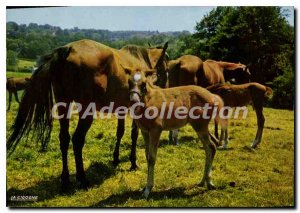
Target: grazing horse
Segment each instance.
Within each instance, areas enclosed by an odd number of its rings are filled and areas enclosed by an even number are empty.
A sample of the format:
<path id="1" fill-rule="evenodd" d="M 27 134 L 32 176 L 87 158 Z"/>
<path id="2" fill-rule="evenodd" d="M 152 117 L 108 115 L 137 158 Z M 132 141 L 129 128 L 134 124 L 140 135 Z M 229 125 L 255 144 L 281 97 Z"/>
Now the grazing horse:
<path id="1" fill-rule="evenodd" d="M 202 61 L 199 57 L 191 55 L 184 55 L 177 59 L 169 61 L 168 66 L 168 81 L 167 85 L 170 87 L 182 86 L 187 85 L 197 85 L 202 87 L 206 87 L 215 84 L 220 83 L 224 83 L 229 80 L 234 79 L 237 84 L 245 83 L 250 81 L 250 77 L 251 75 L 246 65 L 226 62 L 210 60 Z M 178 130 L 173 130 L 175 131 L 170 131 L 169 138 L 170 142 L 178 144 Z M 215 124 L 215 135 L 218 139 L 218 131 L 217 124 Z"/>
<path id="2" fill-rule="evenodd" d="M 206 158 L 203 177 L 199 184 L 201 186 L 207 185 L 208 189 L 213 189 L 215 188 L 211 180 L 211 174 L 212 164 L 216 150 L 216 146 L 209 138 L 208 126 L 212 113 L 212 109 L 207 112 L 208 118 L 201 117 L 204 113 L 202 109 L 206 105 L 213 107 L 217 107 L 218 113 L 223 106 L 223 102 L 220 97 L 211 93 L 202 87 L 194 86 L 185 86 L 163 89 L 153 85 L 150 77 L 146 78 L 143 73 L 130 71 L 127 73 L 133 73 L 129 81 L 130 95 L 130 100 L 132 104 L 132 110 L 135 117 L 135 121 L 137 125 L 141 130 L 144 139 L 146 156 L 148 168 L 147 184 L 143 192 L 145 197 L 147 198 L 154 184 L 154 168 L 160 136 L 163 130 L 170 130 L 177 129 L 184 126 L 189 123 L 197 133 L 203 145 L 206 154 Z M 184 115 L 187 115 L 187 111 L 195 109 L 192 117 L 188 112 L 188 116 L 182 117 L 176 116 L 176 111 L 184 107 L 187 110 Z M 154 107 L 153 113 L 149 113 Z M 147 112 L 151 117 L 147 117 Z M 168 116 L 169 112 L 171 116 Z"/>
<path id="3" fill-rule="evenodd" d="M 17 91 L 24 90 L 26 87 L 30 82 L 30 78 L 23 78 L 9 77 L 11 78 L 7 78 L 6 87 L 6 88 L 9 93 L 9 105 L 7 110 L 10 110 L 11 102 L 12 98 L 12 94 L 14 94 L 15 98 L 15 100 L 19 103 L 21 102 L 19 101 Z"/>
<path id="4" fill-rule="evenodd" d="M 134 45 L 127 45 L 123 47 L 120 51 L 124 52 L 133 56 L 144 63 L 149 69 L 153 68 L 160 71 L 156 74 L 159 75 L 159 79 L 156 83 L 156 85 L 163 88 L 165 84 L 167 77 L 166 73 L 167 65 L 168 58 L 166 50 L 169 43 L 165 43 L 164 47 L 159 46 L 155 47 L 145 48 L 140 46 Z M 119 156 L 119 149 L 121 140 L 124 134 L 125 128 L 125 120 L 118 117 L 118 123 L 116 135 L 117 139 L 115 149 L 113 153 L 113 165 L 116 166 L 120 163 Z M 134 170 L 138 168 L 136 162 L 136 147 L 138 135 L 138 128 L 133 120 L 131 128 L 131 139 L 132 143 L 130 156 L 131 166 L 130 170 Z M 164 57 L 159 58 L 162 54 Z M 163 54 L 161 53 L 163 49 Z"/>
<path id="5" fill-rule="evenodd" d="M 256 113 L 257 119 L 257 123 L 258 127 L 255 139 L 252 144 L 252 148 L 255 148 L 261 143 L 263 131 L 264 126 L 265 118 L 263 114 L 263 104 L 266 99 L 271 97 L 273 92 L 271 88 L 260 84 L 252 82 L 254 83 L 248 83 L 239 85 L 219 84 L 213 85 L 206 88 L 213 93 L 218 95 L 222 98 L 224 102 L 224 106 L 231 107 L 240 107 L 248 105 L 251 102 Z M 220 146 L 223 139 L 225 142 L 222 148 L 226 148 L 228 144 L 228 132 L 227 128 L 221 130 L 220 142 Z"/>
<path id="6" fill-rule="evenodd" d="M 136 67 L 143 71 L 149 69 L 144 63 L 126 52 L 114 49 L 100 43 L 90 40 L 85 39 L 70 43 L 55 50 L 50 54 L 42 58 L 40 65 L 31 78 L 31 82 L 25 90 L 19 109 L 17 116 L 12 127 L 12 132 L 7 141 L 7 148 L 9 155 L 13 152 L 23 137 L 28 136 L 31 130 L 34 130 L 34 135 L 39 143 L 41 143 L 41 149 L 45 150 L 49 142 L 54 118 L 52 114 L 53 106 L 53 95 L 57 104 L 62 102 L 57 108 L 60 125 L 59 139 L 62 156 L 62 171 L 61 178 L 63 191 L 67 190 L 70 182 L 67 157 L 69 144 L 71 138 L 69 132 L 69 121 L 68 110 L 73 100 L 77 103 L 81 104 L 78 123 L 74 133 L 72 139 L 76 168 L 76 178 L 79 182 L 81 187 L 86 188 L 89 184 L 84 171 L 82 153 L 86 135 L 93 121 L 93 115 L 89 114 L 84 115 L 87 110 L 89 110 L 90 103 L 94 103 L 97 110 L 109 106 L 112 101 L 114 104 L 114 110 L 120 106 L 128 107 L 130 103 L 129 99 L 128 76 L 124 71 L 123 66 Z M 157 59 L 158 60 L 164 55 L 160 55 Z M 161 48 L 161 54 L 165 51 Z"/>

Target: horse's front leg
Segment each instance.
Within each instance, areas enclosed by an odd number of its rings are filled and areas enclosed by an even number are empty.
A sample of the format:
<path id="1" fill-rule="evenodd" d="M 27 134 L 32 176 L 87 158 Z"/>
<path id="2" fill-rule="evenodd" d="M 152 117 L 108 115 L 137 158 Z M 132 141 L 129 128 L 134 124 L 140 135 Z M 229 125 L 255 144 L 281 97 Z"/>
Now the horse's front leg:
<path id="1" fill-rule="evenodd" d="M 132 121 L 131 138 L 132 142 L 130 158 L 131 163 L 131 167 L 130 170 L 134 170 L 138 169 L 138 167 L 136 163 L 136 150 L 138 135 L 139 131 L 138 127 L 135 122 L 134 120 Z"/>
<path id="2" fill-rule="evenodd" d="M 117 139 L 114 152 L 113 153 L 113 165 L 116 166 L 120 163 L 119 157 L 119 153 L 120 143 L 122 138 L 124 134 L 125 128 L 125 119 L 121 118 L 118 118 L 118 122 L 117 131 L 116 133 Z"/>
<path id="3" fill-rule="evenodd" d="M 148 167 L 147 180 L 147 184 L 145 188 L 143 193 L 145 198 L 149 198 L 148 197 L 154 185 L 154 168 L 156 160 L 157 151 L 159 142 L 160 134 L 161 136 L 161 131 L 159 130 L 150 130 L 148 143 L 145 139 L 146 153 L 147 163 Z M 144 139 L 148 137 L 146 136 L 144 136 Z M 147 133 L 143 133 L 143 135 L 145 134 Z"/>

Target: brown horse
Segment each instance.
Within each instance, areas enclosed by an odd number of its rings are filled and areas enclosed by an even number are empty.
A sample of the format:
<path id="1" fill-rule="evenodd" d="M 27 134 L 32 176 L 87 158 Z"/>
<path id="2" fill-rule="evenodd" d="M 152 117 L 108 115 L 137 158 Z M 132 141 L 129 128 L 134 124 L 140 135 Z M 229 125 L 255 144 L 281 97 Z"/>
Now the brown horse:
<path id="1" fill-rule="evenodd" d="M 210 60 L 202 61 L 199 57 L 191 55 L 185 55 L 175 60 L 171 60 L 168 64 L 168 78 L 169 80 L 167 84 L 170 87 L 189 85 L 197 85 L 202 87 L 206 87 L 215 84 L 220 83 L 224 83 L 229 80 L 234 79 L 237 84 L 245 83 L 250 81 L 250 77 L 251 75 L 246 65 L 226 62 Z M 177 134 L 178 136 L 178 130 L 170 131 L 169 138 L 170 142 L 178 144 Z M 215 124 L 215 134 L 218 138 L 218 133 L 217 124 Z"/>
<path id="2" fill-rule="evenodd" d="M 67 189 L 70 183 L 67 157 L 70 138 L 68 111 L 70 104 L 74 101 L 82 105 L 82 110 L 78 113 L 80 117 L 75 131 L 72 138 L 76 167 L 76 178 L 82 187 L 87 187 L 88 183 L 83 166 L 82 151 L 84 144 L 86 135 L 93 121 L 93 115 L 90 114 L 83 117 L 84 112 L 87 110 L 90 103 L 95 103 L 97 110 L 105 106 L 109 106 L 110 102 L 114 102 L 114 107 L 123 106 L 129 106 L 128 76 L 123 69 L 122 65 L 130 67 L 137 67 L 141 70 L 145 70 L 149 69 L 147 65 L 126 52 L 114 49 L 94 41 L 90 40 L 81 40 L 70 43 L 55 50 L 50 54 L 44 57 L 41 64 L 33 74 L 31 82 L 25 90 L 16 119 L 12 128 L 13 132 L 9 137 L 7 143 L 7 150 L 11 154 L 24 136 L 28 136 L 29 132 L 34 129 L 37 141 L 41 143 L 41 149 L 45 150 L 50 140 L 53 120 L 52 110 L 54 105 L 53 100 L 53 95 L 57 103 L 66 103 L 57 107 L 60 125 L 59 137 L 63 168 L 61 178 L 63 191 Z M 165 50 L 161 48 L 161 54 L 157 57 L 156 61 L 161 61 L 160 58 L 164 57 Z"/>
<path id="3" fill-rule="evenodd" d="M 211 180 L 211 174 L 212 164 L 216 151 L 216 147 L 213 142 L 209 139 L 208 125 L 212 114 L 212 110 L 207 114 L 211 115 L 206 118 L 202 117 L 203 111 L 201 108 L 207 104 L 211 107 L 217 106 L 218 112 L 223 106 L 223 100 L 218 96 L 214 95 L 202 87 L 192 86 L 184 86 L 164 89 L 154 86 L 149 77 L 146 81 L 146 77 L 141 72 L 137 79 L 138 71 L 128 73 L 136 73 L 133 75 L 131 74 L 131 78 L 129 82 L 130 88 L 130 99 L 133 105 L 132 108 L 133 112 L 136 117 L 135 121 L 142 132 L 145 144 L 146 157 L 148 166 L 147 184 L 144 190 L 144 196 L 147 198 L 154 184 L 154 167 L 156 160 L 157 150 L 161 133 L 164 130 L 170 130 L 179 128 L 185 126 L 188 122 L 192 126 L 197 133 L 204 147 L 206 155 L 206 159 L 203 177 L 199 184 L 201 186 L 207 185 L 208 189 L 212 189 L 215 188 Z M 184 118 L 176 116 L 176 111 L 183 107 L 188 110 L 198 107 L 194 114 L 192 114 L 196 117 L 188 116 Z M 151 117 L 147 117 L 147 112 L 154 108 L 157 109 L 156 113 L 148 113 Z M 133 106 L 136 104 L 140 104 L 142 103 L 145 105 Z M 170 110 L 172 115 L 168 117 Z"/>
<path id="4" fill-rule="evenodd" d="M 9 105 L 7 110 L 10 110 L 12 98 L 12 94 L 14 94 L 15 98 L 15 100 L 19 103 L 21 102 L 19 101 L 17 91 L 24 90 L 26 87 L 30 82 L 30 78 L 23 78 L 9 77 L 11 78 L 7 78 L 6 87 L 6 88 L 9 93 Z"/>
<path id="5" fill-rule="evenodd" d="M 208 90 L 213 93 L 218 95 L 222 98 L 224 102 L 224 106 L 231 107 L 240 107 L 248 105 L 251 102 L 256 113 L 257 119 L 257 123 L 258 127 L 255 139 L 252 144 L 252 148 L 255 148 L 261 143 L 263 131 L 264 126 L 265 118 L 263 114 L 263 105 L 266 99 L 272 97 L 272 88 L 262 85 L 258 83 L 245 83 L 247 84 L 236 85 L 222 84 L 218 84 L 207 87 Z M 221 130 L 220 143 L 221 146 L 222 140 L 226 140 L 224 145 L 223 148 L 226 148 L 228 144 L 228 132 L 227 128 Z"/>
<path id="6" fill-rule="evenodd" d="M 149 69 L 153 68 L 160 71 L 156 75 L 159 75 L 157 80 L 156 85 L 163 88 L 165 85 L 166 80 L 167 82 L 167 77 L 166 72 L 168 59 L 166 50 L 168 45 L 168 41 L 162 48 L 161 46 L 145 48 L 141 46 L 133 45 L 126 45 L 120 50 L 133 56 L 144 63 Z M 122 137 L 123 137 L 125 129 L 125 120 L 120 118 L 119 117 L 116 135 L 117 139 L 115 149 L 113 153 L 113 165 L 116 166 L 120 163 L 119 156 L 119 149 Z M 136 161 L 136 147 L 138 135 L 138 127 L 133 120 L 131 128 L 131 139 L 132 143 L 130 156 L 131 166 L 130 170 L 134 170 L 138 168 Z M 160 58 L 157 57 L 163 55 L 165 56 Z M 159 61 L 156 60 L 159 59 Z M 162 52 L 163 49 L 163 54 Z"/>

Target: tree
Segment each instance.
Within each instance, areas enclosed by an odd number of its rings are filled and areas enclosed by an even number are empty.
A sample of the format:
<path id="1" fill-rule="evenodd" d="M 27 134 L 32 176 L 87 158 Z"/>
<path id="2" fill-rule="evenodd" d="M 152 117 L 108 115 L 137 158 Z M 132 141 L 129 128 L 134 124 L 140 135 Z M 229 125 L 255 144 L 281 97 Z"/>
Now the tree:
<path id="1" fill-rule="evenodd" d="M 18 59 L 17 54 L 15 51 L 9 50 L 8 49 L 7 54 L 6 63 L 8 71 L 9 70 L 13 70 L 14 72 L 17 68 Z"/>
<path id="2" fill-rule="evenodd" d="M 252 76 L 252 81 L 263 83 L 272 83 L 274 80 L 273 88 L 277 94 L 273 98 L 281 97 L 279 88 L 289 87 L 288 92 L 294 97 L 290 92 L 295 88 L 285 84 L 293 82 L 294 76 L 294 29 L 288 24 L 280 7 L 217 7 L 201 20 L 196 26 L 196 32 L 193 36 L 196 40 L 194 53 L 203 55 L 203 59 L 210 58 L 220 60 L 235 62 L 239 62 L 251 65 L 250 69 Z M 286 81 L 282 78 L 289 78 Z M 283 101 L 278 102 L 283 103 Z"/>

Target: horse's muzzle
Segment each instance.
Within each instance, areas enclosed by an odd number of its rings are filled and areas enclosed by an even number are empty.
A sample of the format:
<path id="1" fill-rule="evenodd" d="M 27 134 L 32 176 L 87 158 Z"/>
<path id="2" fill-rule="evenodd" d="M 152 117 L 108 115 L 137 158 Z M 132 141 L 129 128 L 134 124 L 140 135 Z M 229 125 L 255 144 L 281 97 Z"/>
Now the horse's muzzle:
<path id="1" fill-rule="evenodd" d="M 133 88 L 135 89 L 130 90 L 130 102 L 133 103 L 140 103 L 141 101 L 141 96 L 140 92 L 137 88 Z"/>

